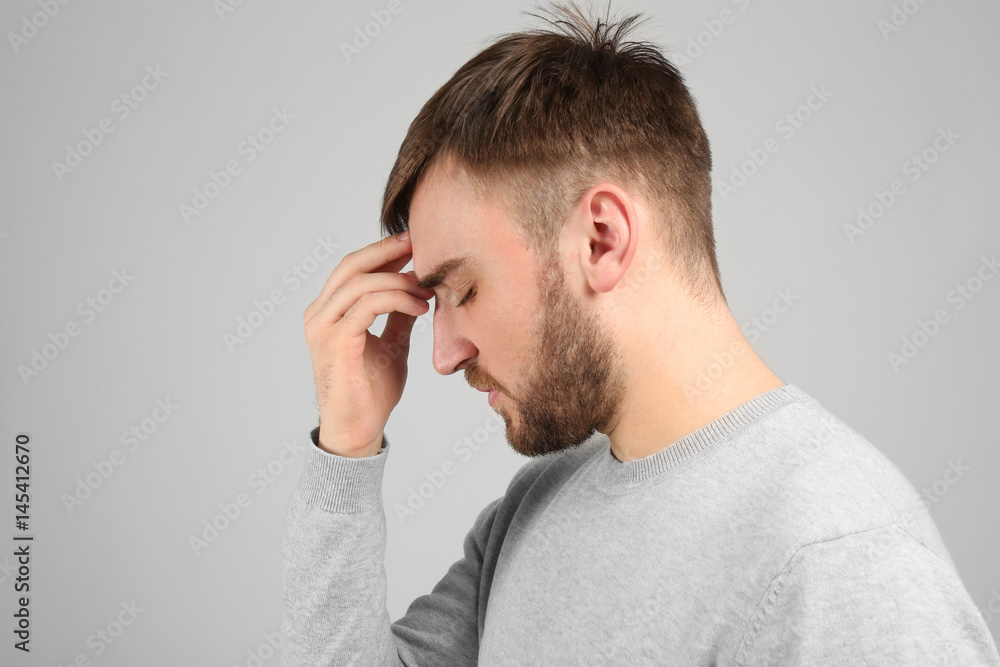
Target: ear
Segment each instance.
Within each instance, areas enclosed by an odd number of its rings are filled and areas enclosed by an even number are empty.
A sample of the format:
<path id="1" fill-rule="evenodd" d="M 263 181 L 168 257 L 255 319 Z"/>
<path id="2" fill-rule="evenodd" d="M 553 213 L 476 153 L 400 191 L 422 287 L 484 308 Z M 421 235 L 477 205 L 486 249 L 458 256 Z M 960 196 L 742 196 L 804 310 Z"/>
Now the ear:
<path id="1" fill-rule="evenodd" d="M 604 293 L 610 292 L 621 280 L 629 266 L 637 249 L 638 239 L 638 220 L 634 201 L 625 191 L 612 183 L 605 182 L 591 187 L 580 200 L 563 231 L 563 241 L 572 261 L 578 262 L 578 266 L 571 266 L 570 270 L 580 272 L 588 284 L 595 292 Z"/>

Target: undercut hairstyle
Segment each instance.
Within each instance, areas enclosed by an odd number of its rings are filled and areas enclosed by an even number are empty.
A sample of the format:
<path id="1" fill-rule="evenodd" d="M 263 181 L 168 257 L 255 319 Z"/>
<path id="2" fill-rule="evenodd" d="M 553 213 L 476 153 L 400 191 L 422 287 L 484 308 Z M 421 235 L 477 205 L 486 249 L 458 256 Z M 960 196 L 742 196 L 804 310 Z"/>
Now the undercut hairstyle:
<path id="1" fill-rule="evenodd" d="M 711 207 L 711 150 L 693 99 L 680 73 L 652 42 L 626 41 L 643 16 L 639 13 L 619 20 L 588 18 L 575 3 L 556 3 L 534 15 L 548 22 L 548 27 L 501 35 L 467 62 L 427 101 L 411 123 L 386 184 L 380 217 L 383 234 L 396 234 L 408 228 L 410 202 L 421 177 L 436 165 L 453 159 L 480 199 L 502 203 L 521 237 L 539 258 L 554 259 L 562 227 L 570 212 L 591 186 L 608 180 L 649 205 L 656 255 L 667 258 L 690 296 L 708 305 L 724 299 L 716 256 Z"/>

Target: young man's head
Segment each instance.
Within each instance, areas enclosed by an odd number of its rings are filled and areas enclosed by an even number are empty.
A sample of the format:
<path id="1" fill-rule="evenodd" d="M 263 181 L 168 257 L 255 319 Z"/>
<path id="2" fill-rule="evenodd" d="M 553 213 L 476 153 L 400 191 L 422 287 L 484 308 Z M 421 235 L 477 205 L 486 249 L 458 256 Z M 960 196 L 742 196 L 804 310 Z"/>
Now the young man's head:
<path id="1" fill-rule="evenodd" d="M 506 420 L 508 441 L 520 454 L 536 455 L 577 445 L 596 431 L 610 434 L 624 417 L 644 404 L 635 394 L 653 386 L 642 377 L 654 372 L 676 379 L 687 370 L 666 362 L 698 334 L 694 320 L 722 323 L 728 313 L 717 266 L 711 216 L 711 152 L 693 100 L 679 73 L 652 44 L 625 40 L 639 17 L 591 22 L 577 7 L 558 5 L 548 13 L 553 28 L 505 35 L 467 62 L 428 101 L 411 124 L 385 188 L 381 222 L 390 235 L 410 228 L 415 275 L 435 287 L 434 366 L 441 374 L 464 370 L 470 386 L 500 390 L 495 409 Z M 440 264 L 467 257 L 446 275 L 431 275 Z"/>

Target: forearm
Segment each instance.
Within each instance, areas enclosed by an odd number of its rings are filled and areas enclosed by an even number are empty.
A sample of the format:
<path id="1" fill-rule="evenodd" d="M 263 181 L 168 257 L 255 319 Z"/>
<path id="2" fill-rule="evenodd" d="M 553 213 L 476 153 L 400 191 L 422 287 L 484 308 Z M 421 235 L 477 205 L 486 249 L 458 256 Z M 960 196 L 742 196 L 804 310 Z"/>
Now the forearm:
<path id="1" fill-rule="evenodd" d="M 355 459 L 339 457 L 317 449 L 310 453 L 286 515 L 282 551 L 284 594 L 282 627 L 285 639 L 283 657 L 287 666 L 324 665 L 400 665 L 386 605 L 386 583 L 384 565 L 386 526 L 381 497 L 381 483 L 386 453 Z"/>

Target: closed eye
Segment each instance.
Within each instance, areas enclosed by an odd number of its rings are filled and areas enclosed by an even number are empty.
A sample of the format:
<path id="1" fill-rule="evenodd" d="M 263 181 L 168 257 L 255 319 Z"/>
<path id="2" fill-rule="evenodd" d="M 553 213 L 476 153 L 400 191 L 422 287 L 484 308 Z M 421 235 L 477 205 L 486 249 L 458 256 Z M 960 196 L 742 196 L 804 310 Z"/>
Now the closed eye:
<path id="1" fill-rule="evenodd" d="M 467 304 L 475 295 L 475 287 L 471 288 L 457 305 L 458 308 L 460 308 Z"/>

